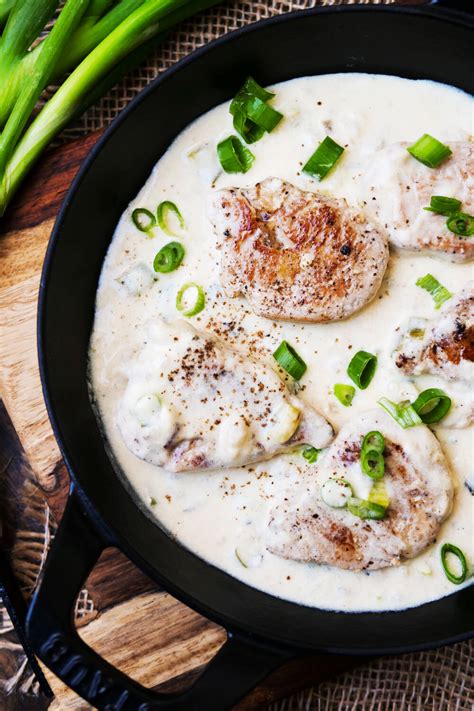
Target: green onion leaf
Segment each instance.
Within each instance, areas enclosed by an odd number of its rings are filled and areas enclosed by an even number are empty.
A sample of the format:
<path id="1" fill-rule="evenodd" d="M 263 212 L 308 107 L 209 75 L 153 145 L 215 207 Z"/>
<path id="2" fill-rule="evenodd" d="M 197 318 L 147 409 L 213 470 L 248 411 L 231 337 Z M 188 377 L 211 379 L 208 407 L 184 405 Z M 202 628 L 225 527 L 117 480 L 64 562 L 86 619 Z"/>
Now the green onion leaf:
<path id="1" fill-rule="evenodd" d="M 242 106 L 242 110 L 247 117 L 255 123 L 258 127 L 263 128 L 266 132 L 270 132 L 276 127 L 283 117 L 281 113 L 269 106 L 259 98 L 255 96 L 248 98 Z"/>
<path id="2" fill-rule="evenodd" d="M 169 226 L 167 217 L 170 212 L 174 214 L 177 218 L 181 229 L 184 229 L 185 225 L 184 219 L 175 203 L 168 201 L 162 201 L 157 208 L 157 221 L 160 228 L 169 236 L 177 236 L 171 229 Z"/>
<path id="3" fill-rule="evenodd" d="M 366 389 L 374 376 L 377 365 L 377 357 L 374 355 L 364 351 L 358 351 L 351 360 L 347 369 L 347 373 L 353 382 L 361 389 Z"/>
<path id="4" fill-rule="evenodd" d="M 257 83 L 250 75 L 245 81 L 243 85 L 232 101 L 229 109 L 231 114 L 234 115 L 236 111 L 238 111 L 243 101 L 250 96 L 254 96 L 265 102 L 273 98 L 275 94 L 266 90 Z"/>
<path id="5" fill-rule="evenodd" d="M 363 519 L 380 520 L 384 518 L 386 513 L 386 508 L 376 503 L 360 499 L 356 497 L 351 497 L 348 502 L 347 505 L 348 510 L 354 515 Z"/>
<path id="6" fill-rule="evenodd" d="M 449 217 L 446 224 L 449 230 L 455 234 L 464 237 L 468 237 L 474 235 L 474 216 L 461 212 L 457 212 Z"/>
<path id="7" fill-rule="evenodd" d="M 387 490 L 385 482 L 382 478 L 378 480 L 374 481 L 368 496 L 368 501 L 379 505 L 385 508 L 388 508 L 390 501 Z"/>
<path id="8" fill-rule="evenodd" d="M 448 197 L 440 196 L 432 196 L 430 202 L 430 206 L 424 208 L 424 210 L 434 212 L 442 215 L 449 216 L 459 211 L 461 207 L 461 201 L 457 199 Z"/>
<path id="9" fill-rule="evenodd" d="M 303 168 L 303 172 L 320 181 L 325 177 L 334 166 L 345 149 L 339 145 L 332 139 L 327 136 L 320 144 L 316 150 L 307 161 Z"/>
<path id="10" fill-rule="evenodd" d="M 240 134 L 247 144 L 250 144 L 256 142 L 261 139 L 265 132 L 264 128 L 260 127 L 250 120 L 243 111 L 238 111 L 234 114 L 233 125 L 236 131 Z"/>
<path id="11" fill-rule="evenodd" d="M 367 449 L 371 449 L 379 451 L 381 453 L 383 453 L 385 448 L 385 443 L 384 436 L 378 431 L 371 431 L 365 435 L 363 439 L 361 450 Z"/>
<path id="12" fill-rule="evenodd" d="M 154 258 L 153 267 L 155 272 L 166 273 L 171 272 L 177 269 L 181 263 L 185 254 L 185 251 L 182 245 L 178 242 L 170 242 L 160 249 Z"/>
<path id="13" fill-rule="evenodd" d="M 430 274 L 427 274 L 416 281 L 416 285 L 424 289 L 430 293 L 435 303 L 435 308 L 439 309 L 442 304 L 447 300 L 452 297 L 452 293 L 448 291 L 445 287 L 441 285 L 439 281 Z"/>
<path id="14" fill-rule="evenodd" d="M 382 452 L 376 449 L 364 448 L 361 452 L 360 460 L 362 471 L 371 478 L 376 480 L 380 479 L 384 476 L 385 468 L 385 461 Z"/>
<path id="15" fill-rule="evenodd" d="M 347 481 L 341 478 L 330 478 L 325 481 L 321 487 L 321 498 L 327 505 L 333 508 L 344 508 L 353 495 L 352 487 Z"/>
<path id="16" fill-rule="evenodd" d="M 153 228 L 156 224 L 156 219 L 152 212 L 145 208 L 135 208 L 132 213 L 132 220 L 136 228 L 140 231 L 145 233 L 149 233 Z"/>
<path id="17" fill-rule="evenodd" d="M 378 400 L 378 404 L 382 406 L 402 428 L 406 429 L 417 425 L 422 424 L 422 420 L 414 408 L 411 404 L 405 405 L 401 404 L 397 404 L 384 397 L 383 397 Z"/>
<path id="18" fill-rule="evenodd" d="M 431 168 L 436 168 L 453 153 L 450 148 L 439 141 L 435 138 L 428 134 L 424 134 L 421 138 L 416 141 L 413 145 L 407 148 L 407 151 L 418 161 Z"/>
<path id="19" fill-rule="evenodd" d="M 300 380 L 307 368 L 306 364 L 302 359 L 287 341 L 282 341 L 273 354 L 273 356 L 280 366 L 296 380 Z"/>
<path id="20" fill-rule="evenodd" d="M 468 565 L 464 553 L 456 546 L 450 543 L 445 543 L 441 548 L 441 553 L 440 551 L 442 566 L 447 577 L 453 584 L 462 584 L 466 579 L 468 571 Z M 451 554 L 457 557 L 460 564 L 461 570 L 460 574 L 457 575 L 449 568 L 447 559 L 449 554 Z"/>
<path id="21" fill-rule="evenodd" d="M 340 384 L 339 383 L 334 385 L 334 394 L 339 401 L 346 407 L 350 406 L 355 395 L 355 389 L 352 385 Z"/>
<path id="22" fill-rule="evenodd" d="M 233 122 L 234 128 L 248 144 L 256 142 L 264 135 L 265 131 L 271 132 L 281 120 L 282 114 L 266 104 L 267 101 L 275 96 L 274 94 L 264 89 L 252 78 L 248 77 L 242 87 L 231 102 L 229 110 L 234 117 Z"/>
<path id="23" fill-rule="evenodd" d="M 184 316 L 189 317 L 195 316 L 203 310 L 205 305 L 205 293 L 201 286 L 193 282 L 189 282 L 182 286 L 176 297 L 176 307 Z M 196 289 L 196 297 L 193 305 L 188 308 L 186 306 L 185 299 L 186 301 L 185 295 L 187 291 L 192 289 Z"/>
<path id="24" fill-rule="evenodd" d="M 224 171 L 228 173 L 246 173 L 251 167 L 254 161 L 254 156 L 241 142 L 236 136 L 231 136 L 217 144 L 217 151 L 219 160 Z"/>
<path id="25" fill-rule="evenodd" d="M 451 400 L 442 390 L 435 388 L 430 388 L 419 394 L 413 405 L 413 407 L 424 423 L 429 424 L 440 421 L 447 413 L 450 409 L 451 405 Z"/>
<path id="26" fill-rule="evenodd" d="M 305 447 L 302 452 L 302 455 L 309 464 L 313 464 L 317 461 L 319 454 L 321 450 L 311 446 Z"/>

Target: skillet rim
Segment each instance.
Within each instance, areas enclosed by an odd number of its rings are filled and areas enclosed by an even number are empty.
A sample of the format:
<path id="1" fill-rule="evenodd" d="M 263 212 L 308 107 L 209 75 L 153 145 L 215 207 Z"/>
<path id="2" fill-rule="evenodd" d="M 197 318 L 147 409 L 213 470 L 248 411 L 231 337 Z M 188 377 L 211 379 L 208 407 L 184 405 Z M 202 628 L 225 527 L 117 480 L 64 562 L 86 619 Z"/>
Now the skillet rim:
<path id="1" fill-rule="evenodd" d="M 49 241 L 41 276 L 38 303 L 37 347 L 43 393 L 54 434 L 75 489 L 84 508 L 90 516 L 99 532 L 127 555 L 130 559 L 174 596 L 193 609 L 228 629 L 281 646 L 334 654 L 348 654 L 357 655 L 397 653 L 426 650 L 464 640 L 474 636 L 474 629 L 427 642 L 377 646 L 341 646 L 299 643 L 278 635 L 256 632 L 239 618 L 238 623 L 212 608 L 202 599 L 198 600 L 186 589 L 180 587 L 152 565 L 127 539 L 124 532 L 112 525 L 103 512 L 99 513 L 94 501 L 87 492 L 88 484 L 83 485 L 77 475 L 61 433 L 61 425 L 49 393 L 49 381 L 45 340 L 45 328 L 49 279 L 61 229 L 78 191 L 98 155 L 116 131 L 143 102 L 164 83 L 173 78 L 174 74 L 206 53 L 243 35 L 258 32 L 260 28 L 283 23 L 313 15 L 349 13 L 422 15 L 474 29 L 474 17 L 456 11 L 429 6 L 353 5 L 309 8 L 267 18 L 230 32 L 195 50 L 154 79 L 126 106 L 107 128 L 88 154 L 71 184 L 59 212 Z M 189 558 L 195 558 L 203 568 L 210 568 L 254 594 L 265 597 L 273 601 L 325 615 L 350 618 L 368 615 L 374 622 L 378 617 L 398 616 L 436 604 L 445 599 L 465 595 L 469 588 L 464 588 L 440 599 L 414 608 L 376 612 L 333 611 L 302 605 L 261 591 L 234 577 L 201 558 L 178 542 L 172 541 Z M 140 508 L 127 491 L 136 508 Z M 157 526 L 162 533 L 169 538 L 165 531 Z M 127 489 L 119 478 L 122 488 Z"/>

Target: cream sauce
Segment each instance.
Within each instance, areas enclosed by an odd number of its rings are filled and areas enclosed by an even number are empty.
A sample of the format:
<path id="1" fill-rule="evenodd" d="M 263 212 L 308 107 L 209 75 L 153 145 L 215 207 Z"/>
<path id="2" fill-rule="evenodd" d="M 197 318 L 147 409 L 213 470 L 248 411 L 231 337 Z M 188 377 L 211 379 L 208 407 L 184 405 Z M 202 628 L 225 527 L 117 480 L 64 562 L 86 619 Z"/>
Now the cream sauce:
<path id="1" fill-rule="evenodd" d="M 260 590 L 307 605 L 336 610 L 378 610 L 406 608 L 455 592 L 458 588 L 447 580 L 439 562 L 440 545 L 447 541 L 459 546 L 474 563 L 474 499 L 464 482 L 473 482 L 473 430 L 436 428 L 450 465 L 456 489 L 453 512 L 442 528 L 436 544 L 400 566 L 364 574 L 290 561 L 271 554 L 265 548 L 269 510 L 309 467 L 299 453 L 281 455 L 250 467 L 181 474 L 170 473 L 135 457 L 124 445 L 116 421 L 119 402 L 126 388 L 131 365 L 143 348 L 150 322 L 162 318 L 173 321 L 181 316 L 175 309 L 175 294 L 186 281 L 198 282 L 206 291 L 206 309 L 189 320 L 199 329 L 215 332 L 231 345 L 271 364 L 271 354 L 283 338 L 289 341 L 308 364 L 299 396 L 320 411 L 337 429 L 364 410 L 372 409 L 380 396 L 400 401 L 431 385 L 440 386 L 440 380 L 426 376 L 411 381 L 400 376 L 390 359 L 399 328 L 411 317 L 432 318 L 436 315 L 431 297 L 415 285 L 417 278 L 429 272 L 454 293 L 472 277 L 472 266 L 406 253 L 392 253 L 382 288 L 373 303 L 348 320 L 326 325 L 279 323 L 253 316 L 244 298 L 226 299 L 218 281 L 219 251 L 206 212 L 211 190 L 231 186 L 246 186 L 273 175 L 289 181 L 304 190 L 322 190 L 355 204 L 364 204 L 358 176 L 366 158 L 390 143 L 403 140 L 413 141 L 427 131 L 442 141 L 465 140 L 473 131 L 473 105 L 471 97 L 444 85 L 382 76 L 348 74 L 304 78 L 277 85 L 273 105 L 285 115 L 278 128 L 250 147 L 256 160 L 246 175 L 228 175 L 220 171 L 214 146 L 233 131 L 227 103 L 204 114 L 180 134 L 156 166 L 151 177 L 121 218 L 106 258 L 100 280 L 90 354 L 92 388 L 107 438 L 119 465 L 148 514 L 182 544 L 211 563 Z M 154 277 L 151 267 L 156 252 L 171 239 L 156 227 L 152 240 L 135 228 L 130 213 L 137 206 L 154 210 L 161 200 L 173 200 L 181 209 L 187 225 L 180 237 L 187 253 L 179 270 Z M 360 348 L 378 354 L 378 370 L 368 390 L 358 391 L 350 408 L 343 407 L 332 394 L 334 383 L 349 382 L 345 370 L 353 354 Z M 347 148 L 337 168 L 319 185 L 301 172 L 302 165 L 327 133 Z M 441 382 L 441 386 L 453 395 L 455 404 L 468 396 L 464 388 Z M 384 189 L 390 194 L 391 180 L 388 173 Z"/>

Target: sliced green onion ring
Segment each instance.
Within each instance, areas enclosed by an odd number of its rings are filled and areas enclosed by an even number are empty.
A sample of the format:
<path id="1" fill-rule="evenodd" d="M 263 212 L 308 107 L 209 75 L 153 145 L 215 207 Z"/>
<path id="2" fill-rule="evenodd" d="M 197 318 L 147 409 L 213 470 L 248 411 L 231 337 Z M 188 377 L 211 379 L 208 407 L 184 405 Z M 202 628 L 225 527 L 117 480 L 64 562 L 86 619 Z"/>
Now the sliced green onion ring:
<path id="1" fill-rule="evenodd" d="M 397 404 L 385 397 L 383 397 L 378 400 L 378 404 L 382 406 L 403 429 L 405 429 L 422 424 L 422 420 L 412 405 L 410 404 L 405 405 Z"/>
<path id="2" fill-rule="evenodd" d="M 254 156 L 241 142 L 236 136 L 230 136 L 217 144 L 217 151 L 219 160 L 224 171 L 228 173 L 246 173 L 251 167 L 254 161 Z"/>
<path id="3" fill-rule="evenodd" d="M 339 478 L 329 478 L 321 485 L 321 498 L 327 505 L 333 508 L 344 508 L 353 495 L 353 491 L 351 485 L 345 479 Z"/>
<path id="4" fill-rule="evenodd" d="M 156 219 L 152 212 L 145 208 L 137 208 L 133 210 L 131 217 L 134 224 L 137 229 L 142 232 L 147 233 L 151 231 L 156 225 Z"/>
<path id="5" fill-rule="evenodd" d="M 377 357 L 370 353 L 363 351 L 358 351 L 351 360 L 347 369 L 347 373 L 353 382 L 361 389 L 366 389 L 374 376 L 377 365 Z"/>
<path id="6" fill-rule="evenodd" d="M 386 508 L 376 503 L 360 499 L 356 497 L 351 497 L 348 502 L 347 505 L 348 510 L 354 515 L 363 519 L 380 520 L 384 518 L 386 513 Z"/>
<path id="7" fill-rule="evenodd" d="M 307 368 L 307 365 L 287 341 L 282 341 L 273 354 L 273 356 L 280 366 L 296 380 L 300 380 Z"/>
<path id="8" fill-rule="evenodd" d="M 447 300 L 452 297 L 452 293 L 445 288 L 437 279 L 430 274 L 427 274 L 416 281 L 416 285 L 422 288 L 432 295 L 432 297 L 435 304 L 435 308 L 439 309 L 442 304 Z"/>
<path id="9" fill-rule="evenodd" d="M 454 584 L 462 584 L 466 579 L 468 571 L 468 565 L 464 553 L 456 546 L 450 543 L 445 543 L 441 548 L 440 555 L 443 568 L 447 578 Z M 461 567 L 461 571 L 459 576 L 452 572 L 448 565 L 448 555 L 451 554 L 457 557 Z"/>
<path id="10" fill-rule="evenodd" d="M 461 212 L 457 212 L 449 217 L 446 224 L 447 228 L 453 233 L 462 237 L 469 237 L 474 235 L 474 216 Z"/>
<path id="11" fill-rule="evenodd" d="M 316 150 L 310 157 L 303 168 L 303 172 L 309 175 L 313 178 L 319 181 L 323 180 L 324 178 L 334 166 L 344 151 L 344 148 L 338 145 L 331 137 L 327 136 L 320 144 Z"/>
<path id="12" fill-rule="evenodd" d="M 254 96 L 265 102 L 273 98 L 275 94 L 261 87 L 250 75 L 245 81 L 243 85 L 231 102 L 229 111 L 232 115 L 239 110 L 243 101 L 250 96 Z"/>
<path id="13" fill-rule="evenodd" d="M 250 97 L 243 103 L 242 110 L 247 117 L 255 123 L 258 127 L 262 128 L 267 132 L 271 132 L 276 127 L 283 117 L 281 113 L 272 107 L 268 105 L 257 96 Z"/>
<path id="14" fill-rule="evenodd" d="M 413 407 L 424 423 L 431 424 L 439 421 L 447 414 L 451 407 L 452 402 L 448 395 L 441 390 L 436 388 L 429 388 L 421 393 L 413 403 Z"/>
<path id="15" fill-rule="evenodd" d="M 176 233 L 169 227 L 168 220 L 168 213 L 173 213 L 177 218 L 181 229 L 185 228 L 185 222 L 180 211 L 174 202 L 168 201 L 162 201 L 157 208 L 157 221 L 160 228 L 169 236 L 176 236 Z"/>
<path id="16" fill-rule="evenodd" d="M 363 439 L 361 449 L 371 449 L 379 451 L 381 453 L 383 453 L 385 448 L 385 443 L 384 436 L 378 431 L 371 431 L 365 435 Z"/>
<path id="17" fill-rule="evenodd" d="M 176 307 L 185 317 L 191 317 L 198 314 L 204 309 L 205 303 L 205 293 L 202 287 L 192 281 L 183 285 L 176 296 Z M 196 289 L 197 293 L 194 305 L 187 309 L 185 303 L 185 293 L 191 289 Z"/>
<path id="18" fill-rule="evenodd" d="M 460 200 L 454 198 L 442 196 L 432 196 L 430 202 L 430 206 L 424 208 L 424 210 L 433 212 L 442 215 L 449 216 L 454 213 L 459 212 L 462 204 Z"/>
<path id="19" fill-rule="evenodd" d="M 339 383 L 334 385 L 334 394 L 341 404 L 346 407 L 350 406 L 355 395 L 355 389 L 352 385 L 342 384 Z"/>
<path id="20" fill-rule="evenodd" d="M 371 478 L 375 480 L 380 479 L 384 476 L 385 468 L 385 461 L 382 452 L 376 449 L 366 448 L 361 451 L 360 460 L 362 471 Z"/>
<path id="21" fill-rule="evenodd" d="M 303 448 L 302 455 L 309 464 L 313 464 L 317 462 L 318 457 L 321 450 L 311 446 Z"/>
<path id="22" fill-rule="evenodd" d="M 368 501 L 379 505 L 385 508 L 388 508 L 390 501 L 387 490 L 385 482 L 382 478 L 378 480 L 374 481 L 368 496 Z"/>
<path id="23" fill-rule="evenodd" d="M 254 143 L 261 139 L 265 132 L 265 129 L 257 125 L 251 120 L 248 117 L 243 111 L 238 111 L 234 114 L 233 121 L 233 125 L 235 129 L 245 141 L 248 144 Z"/>
<path id="24" fill-rule="evenodd" d="M 428 134 L 424 134 L 421 138 L 416 141 L 413 145 L 407 148 L 407 151 L 418 161 L 431 168 L 436 168 L 453 153 L 451 149 L 447 146 Z"/>
<path id="25" fill-rule="evenodd" d="M 185 254 L 185 251 L 181 243 L 174 241 L 167 244 L 159 250 L 154 259 L 153 266 L 155 272 L 168 273 L 177 269 L 181 263 Z"/>

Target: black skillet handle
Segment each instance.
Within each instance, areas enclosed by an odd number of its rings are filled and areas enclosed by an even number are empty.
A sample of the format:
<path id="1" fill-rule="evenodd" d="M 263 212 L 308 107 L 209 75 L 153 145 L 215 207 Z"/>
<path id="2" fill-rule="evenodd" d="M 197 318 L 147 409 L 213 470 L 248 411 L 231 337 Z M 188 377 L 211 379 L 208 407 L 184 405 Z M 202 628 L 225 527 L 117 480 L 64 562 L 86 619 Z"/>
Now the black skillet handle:
<path id="1" fill-rule="evenodd" d="M 68 504 L 48 557 L 42 581 L 32 601 L 27 620 L 27 632 L 33 648 L 42 661 L 66 684 L 95 707 L 107 711 L 147 711 L 152 708 L 161 711 L 222 711 L 231 707 L 275 668 L 294 655 L 278 649 L 274 649 L 230 633 L 226 642 L 193 685 L 182 693 L 174 694 L 157 693 L 138 684 L 104 660 L 80 638 L 74 626 L 73 615 L 74 603 L 87 577 L 105 547 L 111 543 L 99 535 L 92 522 L 85 514 L 75 492 L 71 490 Z"/>

